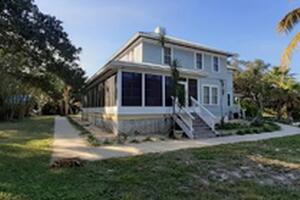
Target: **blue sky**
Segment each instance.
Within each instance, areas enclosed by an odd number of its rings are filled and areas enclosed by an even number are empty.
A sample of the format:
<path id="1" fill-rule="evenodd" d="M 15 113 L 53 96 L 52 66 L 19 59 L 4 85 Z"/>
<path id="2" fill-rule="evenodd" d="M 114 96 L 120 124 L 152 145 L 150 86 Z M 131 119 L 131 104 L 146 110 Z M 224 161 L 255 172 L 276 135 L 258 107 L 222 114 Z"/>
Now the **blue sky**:
<path id="1" fill-rule="evenodd" d="M 278 65 L 280 62 L 280 57 L 284 49 L 292 38 L 300 28 L 298 27 L 288 36 L 279 35 L 276 31 L 276 27 L 279 20 L 289 11 L 300 6 L 300 1 L 278 0 L 211 0 L 207 1 L 201 0 L 153 0 L 149 1 L 127 0 L 121 0 L 117 1 L 111 0 L 36 0 L 35 2 L 44 13 L 54 15 L 63 22 L 63 26 L 69 34 L 70 38 L 75 45 L 84 48 L 81 57 L 81 64 L 89 76 L 96 72 L 110 57 L 119 48 L 137 31 L 153 31 L 155 27 L 159 25 L 165 27 L 168 34 L 185 39 L 197 42 L 217 48 L 238 53 L 241 59 L 248 60 L 252 60 L 256 58 L 260 58 L 273 65 Z M 297 77 L 300 81 L 300 60 L 299 51 L 297 50 L 294 55 L 292 66 L 292 72 L 297 74 Z"/>

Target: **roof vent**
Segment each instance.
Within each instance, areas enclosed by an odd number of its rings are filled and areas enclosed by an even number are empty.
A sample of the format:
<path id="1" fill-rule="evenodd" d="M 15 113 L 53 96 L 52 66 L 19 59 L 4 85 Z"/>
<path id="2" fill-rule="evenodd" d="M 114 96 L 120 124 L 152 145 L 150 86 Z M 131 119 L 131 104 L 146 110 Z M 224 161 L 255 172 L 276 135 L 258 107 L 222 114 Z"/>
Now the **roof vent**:
<path id="1" fill-rule="evenodd" d="M 156 27 L 154 32 L 160 35 L 165 35 L 166 33 L 166 29 L 163 27 L 157 26 L 159 27 Z"/>

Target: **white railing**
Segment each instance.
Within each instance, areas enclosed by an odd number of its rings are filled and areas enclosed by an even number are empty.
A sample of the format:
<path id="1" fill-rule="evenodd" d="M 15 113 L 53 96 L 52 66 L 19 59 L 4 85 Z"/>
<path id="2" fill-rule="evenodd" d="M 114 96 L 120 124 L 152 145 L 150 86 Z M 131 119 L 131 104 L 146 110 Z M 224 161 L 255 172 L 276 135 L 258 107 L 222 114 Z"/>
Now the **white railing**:
<path id="1" fill-rule="evenodd" d="M 214 133 L 215 131 L 215 124 L 219 122 L 218 121 L 217 117 L 201 104 L 195 99 L 192 97 L 191 96 L 192 108 L 197 115 L 204 120 L 205 123 L 211 128 Z"/>
<path id="2" fill-rule="evenodd" d="M 185 108 L 180 106 L 177 97 L 174 101 L 174 97 L 171 97 L 173 101 L 175 102 L 175 116 L 173 116 L 173 118 L 177 123 L 183 130 L 188 136 L 189 138 L 193 138 L 193 122 L 195 119 L 189 111 Z"/>

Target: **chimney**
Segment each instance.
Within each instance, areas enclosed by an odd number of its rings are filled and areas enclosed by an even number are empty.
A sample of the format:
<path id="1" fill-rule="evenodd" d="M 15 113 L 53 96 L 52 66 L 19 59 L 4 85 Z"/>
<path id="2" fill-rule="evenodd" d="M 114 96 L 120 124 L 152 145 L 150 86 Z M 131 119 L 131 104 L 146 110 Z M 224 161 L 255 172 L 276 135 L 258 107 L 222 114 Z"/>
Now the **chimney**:
<path id="1" fill-rule="evenodd" d="M 165 35 L 166 33 L 166 29 L 163 27 L 157 26 L 154 31 L 156 33 L 160 35 Z"/>

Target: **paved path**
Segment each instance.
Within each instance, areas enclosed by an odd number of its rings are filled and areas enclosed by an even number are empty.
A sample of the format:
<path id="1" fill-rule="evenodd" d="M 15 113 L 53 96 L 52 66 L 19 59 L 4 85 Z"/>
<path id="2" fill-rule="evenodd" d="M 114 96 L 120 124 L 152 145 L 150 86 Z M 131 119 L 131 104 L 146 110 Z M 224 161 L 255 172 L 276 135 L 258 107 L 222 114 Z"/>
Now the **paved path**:
<path id="1" fill-rule="evenodd" d="M 300 134 L 300 128 L 280 124 L 283 128 L 279 131 L 269 133 L 253 134 L 238 136 L 232 136 L 193 140 L 173 140 L 158 142 L 149 142 L 137 144 L 103 146 L 99 147 L 92 147 L 88 145 L 84 138 L 79 137 L 77 130 L 71 126 L 71 125 L 65 117 L 57 117 L 55 121 L 55 128 L 53 160 L 60 158 L 77 157 L 86 160 L 98 160 L 116 157 L 121 157 L 145 154 L 146 153 L 163 152 L 189 148 L 197 148 L 222 144 L 237 143 L 239 142 L 263 140 L 273 138 L 288 136 Z"/>

